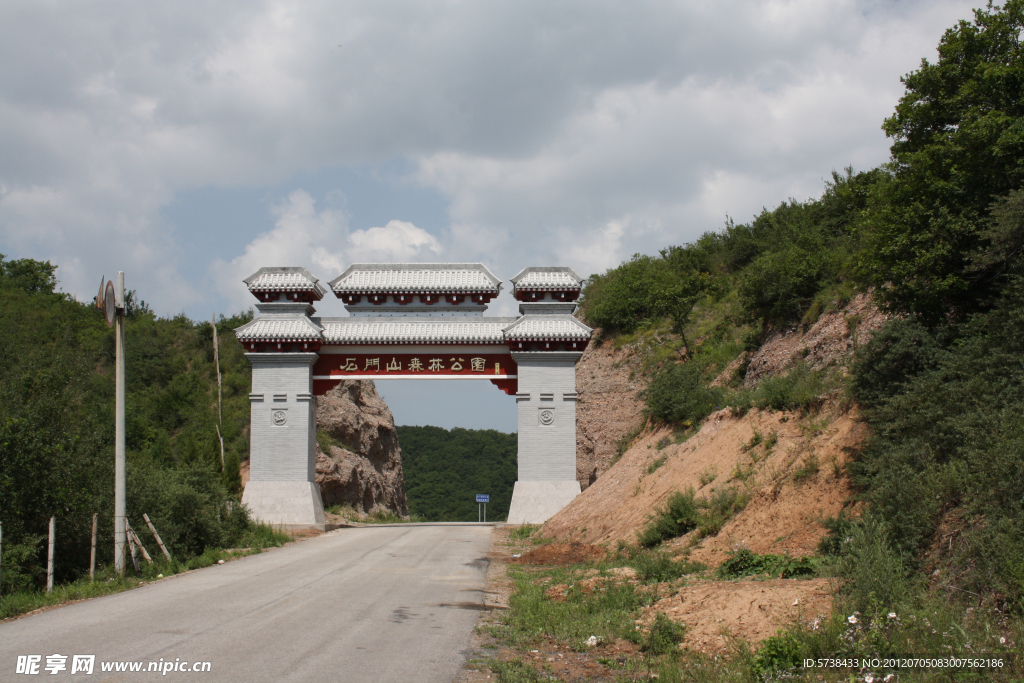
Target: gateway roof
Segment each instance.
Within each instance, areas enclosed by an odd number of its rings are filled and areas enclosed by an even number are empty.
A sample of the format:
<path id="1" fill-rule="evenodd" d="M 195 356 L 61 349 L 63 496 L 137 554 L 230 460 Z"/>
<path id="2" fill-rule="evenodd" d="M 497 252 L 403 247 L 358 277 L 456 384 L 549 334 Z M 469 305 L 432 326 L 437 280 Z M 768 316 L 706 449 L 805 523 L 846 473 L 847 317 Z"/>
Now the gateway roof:
<path id="1" fill-rule="evenodd" d="M 234 330 L 240 342 L 299 342 L 320 341 L 322 329 L 307 318 L 281 319 L 260 317 Z"/>
<path id="2" fill-rule="evenodd" d="M 386 293 L 492 294 L 497 295 L 501 288 L 501 281 L 482 264 L 460 263 L 386 264 L 359 263 L 353 264 L 329 284 L 336 295 L 349 294 Z"/>
<path id="3" fill-rule="evenodd" d="M 505 338 L 510 341 L 542 341 L 546 340 L 569 341 L 584 341 L 589 339 L 592 333 L 592 329 L 588 327 L 571 315 L 539 315 L 537 316 L 524 316 L 515 323 L 504 330 Z"/>
<path id="4" fill-rule="evenodd" d="M 312 292 L 317 300 L 321 299 L 327 290 L 319 284 L 319 280 L 303 267 L 264 267 L 244 280 L 250 292 Z"/>
<path id="5" fill-rule="evenodd" d="M 511 279 L 514 292 L 523 291 L 580 290 L 584 281 L 572 268 L 554 266 L 552 267 L 530 267 L 523 270 Z"/>

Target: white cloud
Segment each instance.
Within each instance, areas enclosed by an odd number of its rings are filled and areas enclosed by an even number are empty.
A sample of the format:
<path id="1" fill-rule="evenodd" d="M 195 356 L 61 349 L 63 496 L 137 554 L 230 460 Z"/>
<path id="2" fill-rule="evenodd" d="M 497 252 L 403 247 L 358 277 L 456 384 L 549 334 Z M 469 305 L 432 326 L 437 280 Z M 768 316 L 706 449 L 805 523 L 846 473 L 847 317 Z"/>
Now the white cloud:
<path id="1" fill-rule="evenodd" d="M 382 262 L 415 262 L 441 254 L 441 245 L 435 237 L 411 223 L 398 220 L 391 220 L 383 227 L 376 227 L 352 232 L 349 237 L 350 251 L 353 261 Z"/>
<path id="2" fill-rule="evenodd" d="M 277 219 L 273 230 L 259 235 L 245 247 L 244 252 L 229 262 L 216 259 L 211 266 L 211 275 L 220 290 L 227 293 L 232 310 L 252 306 L 253 300 L 242 280 L 264 266 L 303 266 L 325 281 L 342 270 L 343 253 L 348 233 L 347 219 L 342 212 L 329 208 L 317 213 L 314 200 L 306 191 L 294 190 L 283 201 L 273 206 L 272 210 Z"/>
<path id="3" fill-rule="evenodd" d="M 350 232 L 346 215 L 341 210 L 329 207 L 317 212 L 314 198 L 305 190 L 293 190 L 285 199 L 270 207 L 276 218 L 274 229 L 259 235 L 245 247 L 243 253 L 228 262 L 215 259 L 210 268 L 210 274 L 220 291 L 225 292 L 232 310 L 247 308 L 254 303 L 242 280 L 264 266 L 304 266 L 326 284 L 352 262 L 379 261 L 425 261 L 441 253 L 441 246 L 436 238 L 409 222 L 391 220 L 384 226 Z M 342 314 L 342 309 L 329 298 L 317 306 L 321 313 Z"/>

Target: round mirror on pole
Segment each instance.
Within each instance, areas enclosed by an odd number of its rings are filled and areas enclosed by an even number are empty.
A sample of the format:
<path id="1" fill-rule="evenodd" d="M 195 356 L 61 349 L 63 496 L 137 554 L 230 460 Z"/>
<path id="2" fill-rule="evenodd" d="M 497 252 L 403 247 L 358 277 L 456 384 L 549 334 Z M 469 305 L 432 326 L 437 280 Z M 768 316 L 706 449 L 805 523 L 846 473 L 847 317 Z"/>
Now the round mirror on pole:
<path id="1" fill-rule="evenodd" d="M 103 307 L 108 328 L 113 326 L 115 321 L 116 311 L 115 295 L 114 286 L 112 281 L 108 281 L 105 289 L 104 296 Z"/>

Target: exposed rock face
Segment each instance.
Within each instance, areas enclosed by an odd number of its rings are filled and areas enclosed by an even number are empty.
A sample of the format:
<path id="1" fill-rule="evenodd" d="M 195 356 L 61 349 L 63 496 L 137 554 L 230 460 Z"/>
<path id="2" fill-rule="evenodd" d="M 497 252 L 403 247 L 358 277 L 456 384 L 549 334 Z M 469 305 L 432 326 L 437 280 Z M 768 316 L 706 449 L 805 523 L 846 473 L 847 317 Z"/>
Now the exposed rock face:
<path id="1" fill-rule="evenodd" d="M 400 450 L 392 413 L 377 392 L 373 380 L 347 380 L 317 400 L 317 429 L 328 433 L 334 442 L 329 454 L 322 452 L 318 438 L 316 475 L 325 507 L 336 504 L 349 505 L 357 511 L 366 513 L 387 510 L 406 517 L 408 512 Z"/>
<path id="2" fill-rule="evenodd" d="M 805 332 L 797 328 L 773 333 L 750 358 L 745 374 L 744 386 L 753 387 L 765 377 L 780 375 L 802 360 L 816 370 L 835 364 L 845 369 L 851 360 L 854 349 L 870 340 L 871 335 L 887 321 L 889 316 L 879 310 L 872 301 L 869 294 L 858 294 L 840 311 L 824 314 Z"/>
<path id="3" fill-rule="evenodd" d="M 632 430 L 639 426 L 642 416 L 643 405 L 636 394 L 646 387 L 646 381 L 637 370 L 639 363 L 636 351 L 628 347 L 616 350 L 610 341 L 588 346 L 577 365 L 577 476 L 582 488 L 586 488 L 608 469 L 617 454 L 618 442 Z"/>

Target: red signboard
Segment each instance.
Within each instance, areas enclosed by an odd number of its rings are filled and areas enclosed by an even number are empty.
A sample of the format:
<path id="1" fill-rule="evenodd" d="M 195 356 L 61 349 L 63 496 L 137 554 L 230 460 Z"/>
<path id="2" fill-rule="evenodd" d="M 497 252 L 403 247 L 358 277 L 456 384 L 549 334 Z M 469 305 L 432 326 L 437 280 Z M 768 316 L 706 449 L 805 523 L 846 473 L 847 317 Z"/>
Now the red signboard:
<path id="1" fill-rule="evenodd" d="M 488 379 L 508 393 L 510 388 L 514 392 L 517 376 L 517 368 L 511 354 L 494 354 L 437 352 L 431 353 L 356 353 L 322 354 L 313 369 L 314 391 L 318 394 L 324 393 L 343 379 Z"/>

